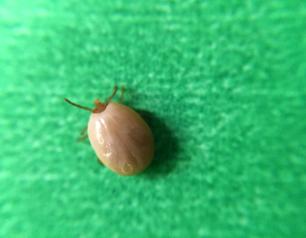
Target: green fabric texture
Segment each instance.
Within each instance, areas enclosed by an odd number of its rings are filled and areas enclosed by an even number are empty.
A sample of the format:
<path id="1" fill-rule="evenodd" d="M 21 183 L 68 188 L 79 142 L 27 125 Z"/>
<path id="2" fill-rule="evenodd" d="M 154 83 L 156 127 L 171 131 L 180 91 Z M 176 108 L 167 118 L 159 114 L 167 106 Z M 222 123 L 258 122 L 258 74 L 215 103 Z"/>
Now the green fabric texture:
<path id="1" fill-rule="evenodd" d="M 306 6 L 305 1 L 289 0 L 222 1 L 168 0 L 125 1 L 23 0 L 19 1 L 1 0 L 0 5 L 0 125 L 1 136 L 0 159 L 0 237 L 13 238 L 89 237 L 132 238 L 145 237 L 244 237 L 306 238 L 306 106 Z M 88 120 L 89 114 L 65 104 L 64 97 L 90 107 L 95 98 L 106 99 L 115 84 L 126 86 L 125 104 L 140 111 L 152 129 L 156 144 L 156 154 L 153 164 L 142 174 L 131 177 L 119 177 L 99 163 L 88 142 L 78 143 L 76 139 Z"/>

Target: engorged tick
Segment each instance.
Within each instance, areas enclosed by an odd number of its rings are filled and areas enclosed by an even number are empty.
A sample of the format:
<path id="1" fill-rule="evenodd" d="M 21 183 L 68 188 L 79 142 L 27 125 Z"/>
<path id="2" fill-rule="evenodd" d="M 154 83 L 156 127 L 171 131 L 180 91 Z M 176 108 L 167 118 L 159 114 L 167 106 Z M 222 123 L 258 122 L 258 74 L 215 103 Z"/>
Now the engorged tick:
<path id="1" fill-rule="evenodd" d="M 152 132 L 149 127 L 139 114 L 130 108 L 119 103 L 111 102 L 117 91 L 117 86 L 115 86 L 112 95 L 103 103 L 97 99 L 94 101 L 95 107 L 92 109 L 75 103 L 65 98 L 65 101 L 72 105 L 87 111 L 91 112 L 90 118 L 87 127 L 88 137 L 93 148 L 100 161 L 107 167 L 113 171 L 121 175 L 134 175 L 144 170 L 149 165 L 153 158 L 154 152 L 154 144 Z"/>

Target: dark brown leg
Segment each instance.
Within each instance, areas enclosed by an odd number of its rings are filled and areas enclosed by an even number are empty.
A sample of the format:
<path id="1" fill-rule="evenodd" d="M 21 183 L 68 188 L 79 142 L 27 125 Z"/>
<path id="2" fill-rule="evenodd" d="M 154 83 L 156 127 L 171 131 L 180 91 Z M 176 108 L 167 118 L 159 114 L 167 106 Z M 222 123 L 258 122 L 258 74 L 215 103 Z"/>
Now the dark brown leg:
<path id="1" fill-rule="evenodd" d="M 82 142 L 88 138 L 87 127 L 87 126 L 81 130 L 80 135 L 80 136 L 77 140 L 78 142 Z"/>
<path id="2" fill-rule="evenodd" d="M 125 88 L 124 86 L 121 86 L 121 90 L 119 102 L 122 103 L 123 103 L 124 98 Z"/>
<path id="3" fill-rule="evenodd" d="M 110 97 L 109 96 L 105 103 L 107 105 L 112 99 L 116 94 L 116 93 L 118 89 L 117 85 L 115 85 L 112 93 Z"/>

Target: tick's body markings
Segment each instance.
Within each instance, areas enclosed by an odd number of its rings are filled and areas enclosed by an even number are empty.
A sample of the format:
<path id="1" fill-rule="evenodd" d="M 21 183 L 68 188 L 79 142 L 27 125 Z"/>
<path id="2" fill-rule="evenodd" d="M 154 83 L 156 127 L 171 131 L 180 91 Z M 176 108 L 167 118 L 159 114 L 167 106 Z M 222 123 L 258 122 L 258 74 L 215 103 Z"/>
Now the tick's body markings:
<path id="1" fill-rule="evenodd" d="M 111 102 L 112 98 L 118 89 L 115 87 L 112 95 L 103 104 L 98 100 L 95 101 L 95 108 L 93 109 L 76 104 L 67 99 L 65 101 L 82 109 L 92 112 L 88 124 L 88 138 L 100 161 L 113 171 L 121 175 L 133 175 L 142 171 L 149 165 L 153 158 L 154 150 L 154 145 L 152 133 L 148 126 L 138 113 L 124 105 Z"/>

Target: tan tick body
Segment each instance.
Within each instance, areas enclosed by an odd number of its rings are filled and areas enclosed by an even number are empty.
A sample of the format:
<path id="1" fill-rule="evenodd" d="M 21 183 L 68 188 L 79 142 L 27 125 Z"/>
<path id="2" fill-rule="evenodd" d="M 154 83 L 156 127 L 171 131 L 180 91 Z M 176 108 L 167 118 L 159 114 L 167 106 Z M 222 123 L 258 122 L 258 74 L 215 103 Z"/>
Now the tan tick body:
<path id="1" fill-rule="evenodd" d="M 152 132 L 149 127 L 139 114 L 127 106 L 117 103 L 109 102 L 116 92 L 117 88 L 115 88 L 113 95 L 108 99 L 106 103 L 102 103 L 97 100 L 95 102 L 96 106 L 93 110 L 76 104 L 66 99 L 65 100 L 73 105 L 92 112 L 88 124 L 88 137 L 93 148 L 100 161 L 107 167 L 113 171 L 121 175 L 134 175 L 144 170 L 152 161 L 154 153 L 154 144 Z"/>

